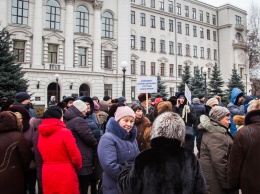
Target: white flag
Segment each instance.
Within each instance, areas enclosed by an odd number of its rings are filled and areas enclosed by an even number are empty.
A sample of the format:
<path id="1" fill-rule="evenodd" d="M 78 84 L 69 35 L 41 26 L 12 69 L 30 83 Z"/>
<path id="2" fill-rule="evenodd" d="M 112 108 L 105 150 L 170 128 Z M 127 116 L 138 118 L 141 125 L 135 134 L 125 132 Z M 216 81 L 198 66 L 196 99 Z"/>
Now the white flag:
<path id="1" fill-rule="evenodd" d="M 187 84 L 185 82 L 185 96 L 186 98 L 189 102 L 191 105 L 191 91 L 189 89 Z"/>

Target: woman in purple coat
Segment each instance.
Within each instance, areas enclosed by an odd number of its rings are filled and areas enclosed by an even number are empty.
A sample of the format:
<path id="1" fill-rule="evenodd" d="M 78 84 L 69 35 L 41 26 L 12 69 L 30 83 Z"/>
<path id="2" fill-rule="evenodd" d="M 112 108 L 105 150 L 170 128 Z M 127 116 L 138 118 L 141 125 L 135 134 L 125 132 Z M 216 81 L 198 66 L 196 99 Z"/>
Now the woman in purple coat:
<path id="1" fill-rule="evenodd" d="M 137 135 L 137 131 L 134 125 L 135 119 L 135 112 L 129 107 L 126 106 L 122 107 L 118 107 L 115 113 L 115 117 L 111 117 L 108 122 L 106 126 L 106 133 L 102 136 L 98 146 L 98 154 L 101 165 L 103 169 L 102 190 L 103 194 L 118 194 L 117 183 L 117 179 L 120 173 L 120 167 L 127 163 L 128 164 L 133 164 L 135 158 L 139 153 L 138 145 L 136 139 Z"/>

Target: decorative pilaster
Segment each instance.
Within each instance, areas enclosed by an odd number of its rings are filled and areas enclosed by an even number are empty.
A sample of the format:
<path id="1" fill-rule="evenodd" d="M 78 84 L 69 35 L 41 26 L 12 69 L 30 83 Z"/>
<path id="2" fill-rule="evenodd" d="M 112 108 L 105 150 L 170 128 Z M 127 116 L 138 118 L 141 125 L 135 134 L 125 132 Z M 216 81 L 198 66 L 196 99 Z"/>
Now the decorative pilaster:
<path id="1" fill-rule="evenodd" d="M 47 63 L 48 61 L 48 44 L 46 43 L 45 42 L 44 47 L 43 51 L 44 49 L 43 59 L 44 63 Z"/>
<path id="2" fill-rule="evenodd" d="M 63 50 L 63 45 L 59 45 L 58 50 L 59 48 L 59 55 L 58 62 L 59 64 L 63 64 L 63 55 L 64 51 L 63 53 L 64 48 Z"/>
<path id="3" fill-rule="evenodd" d="M 31 55 L 31 42 L 30 41 L 26 41 L 25 46 L 25 62 L 30 63 L 31 59 L 30 61 Z"/>

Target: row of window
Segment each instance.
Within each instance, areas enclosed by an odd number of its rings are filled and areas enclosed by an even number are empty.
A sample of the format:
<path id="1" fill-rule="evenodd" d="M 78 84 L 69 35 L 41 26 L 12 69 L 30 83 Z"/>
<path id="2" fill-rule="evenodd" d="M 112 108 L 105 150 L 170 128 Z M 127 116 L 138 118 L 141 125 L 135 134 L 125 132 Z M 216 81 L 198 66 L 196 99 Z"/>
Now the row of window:
<path id="1" fill-rule="evenodd" d="M 46 28 L 59 30 L 60 28 L 61 16 L 61 8 L 59 3 L 55 0 L 49 0 L 46 5 L 46 15 L 45 26 Z M 12 23 L 28 25 L 28 0 L 13 0 L 12 3 Z M 75 31 L 79 33 L 83 33 L 88 34 L 89 32 L 89 13 L 88 9 L 84 6 L 78 6 L 76 10 L 76 20 Z M 113 17 L 111 13 L 106 11 L 102 15 L 102 37 L 111 38 L 113 38 L 113 30 L 114 26 L 113 22 Z"/>

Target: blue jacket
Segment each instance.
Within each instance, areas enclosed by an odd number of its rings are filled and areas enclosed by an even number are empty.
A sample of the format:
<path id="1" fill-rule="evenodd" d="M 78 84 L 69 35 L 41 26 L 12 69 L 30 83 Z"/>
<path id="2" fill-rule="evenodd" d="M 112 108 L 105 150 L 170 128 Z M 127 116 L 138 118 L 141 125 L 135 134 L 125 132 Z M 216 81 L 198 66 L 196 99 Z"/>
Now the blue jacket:
<path id="1" fill-rule="evenodd" d="M 231 117 L 230 116 L 231 125 L 230 130 L 231 134 L 233 134 L 237 132 L 237 129 L 235 123 L 233 121 L 233 117 L 236 115 L 244 115 L 244 105 L 239 105 L 235 104 L 237 100 L 237 98 L 240 94 L 244 94 L 243 93 L 239 88 L 234 88 L 231 93 L 230 99 L 230 103 L 227 106 L 228 110 L 230 111 Z"/>
<path id="2" fill-rule="evenodd" d="M 118 194 L 117 185 L 117 179 L 120 173 L 120 166 L 123 166 L 126 161 L 129 164 L 133 164 L 135 158 L 139 153 L 138 145 L 136 140 L 137 134 L 137 130 L 135 126 L 133 126 L 132 131 L 128 132 L 120 126 L 118 122 L 115 121 L 114 117 L 111 117 L 108 122 L 106 126 L 106 130 L 105 134 L 101 138 L 98 147 L 98 154 L 101 165 L 103 169 L 102 186 L 102 190 L 103 194 Z"/>

